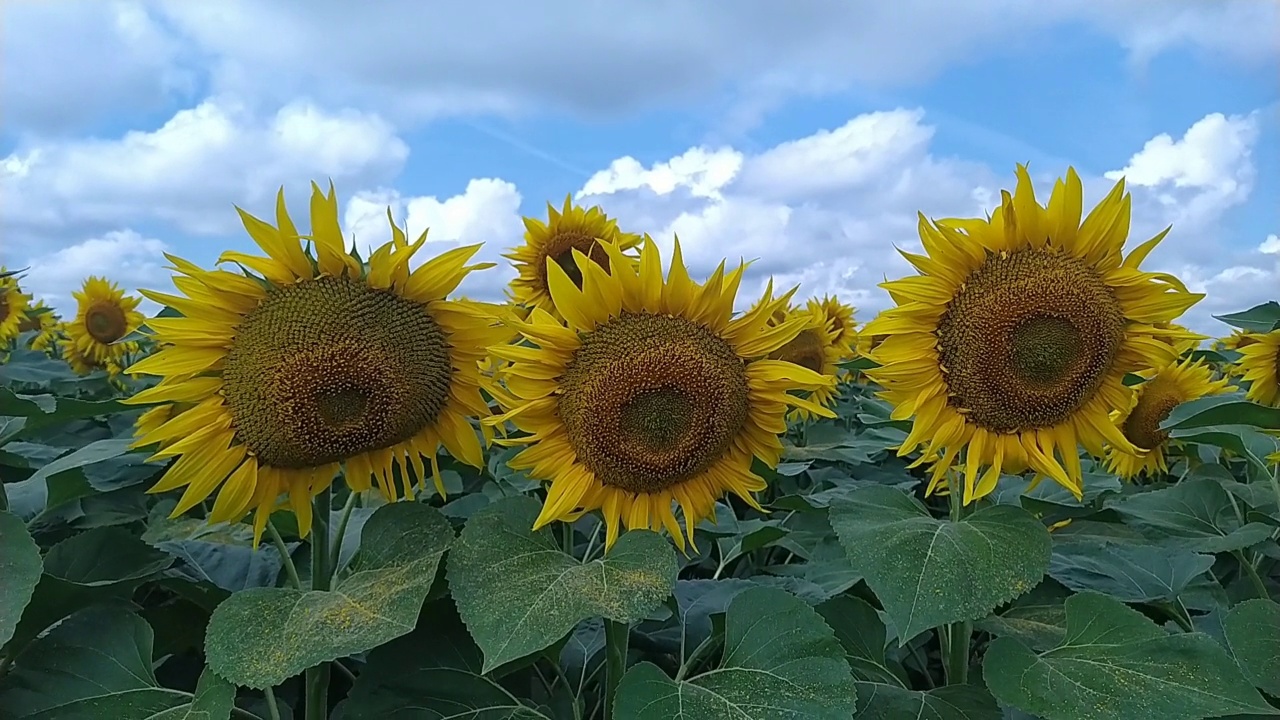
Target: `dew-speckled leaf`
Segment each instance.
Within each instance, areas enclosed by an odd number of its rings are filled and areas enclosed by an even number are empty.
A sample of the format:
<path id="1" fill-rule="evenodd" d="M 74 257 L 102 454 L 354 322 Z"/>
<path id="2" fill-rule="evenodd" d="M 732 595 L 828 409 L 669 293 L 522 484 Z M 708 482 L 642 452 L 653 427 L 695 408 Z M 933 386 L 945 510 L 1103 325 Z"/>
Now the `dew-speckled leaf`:
<path id="1" fill-rule="evenodd" d="M 372 515 L 363 529 L 361 547 L 348 572 L 340 578 L 331 591 L 303 591 L 281 588 L 255 588 L 233 594 L 216 608 L 207 627 L 205 648 L 208 663 L 218 674 L 238 685 L 259 689 L 274 686 L 316 664 L 366 651 L 411 631 L 435 578 L 438 564 L 455 537 L 449 522 L 436 510 L 421 503 L 405 502 L 382 506 Z"/>
<path id="2" fill-rule="evenodd" d="M 830 521 L 852 564 L 876 594 L 904 641 L 929 628 L 951 622 L 981 618 L 999 605 L 1021 595 L 1040 582 L 1048 565 L 1052 542 L 1045 527 L 1025 510 L 1010 506 L 987 506 L 956 522 L 936 519 L 915 499 L 899 491 L 881 487 L 866 487 L 849 493 L 847 500 L 831 504 Z"/>
<path id="3" fill-rule="evenodd" d="M 42 573 L 42 561 L 39 548 L 28 533 L 24 523 L 14 515 L 0 510 L 0 648 L 10 640 L 25 608 L 30 600 Z"/>
<path id="4" fill-rule="evenodd" d="M 980 687 L 969 685 L 957 685 L 945 686 L 924 692 L 905 689 L 896 685 L 862 682 L 857 684 L 857 710 L 854 716 L 860 720 L 1001 720 L 1002 714 L 994 698 Z"/>
<path id="5" fill-rule="evenodd" d="M 1181 594 L 1192 582 L 1212 566 L 1214 557 L 1187 550 L 1084 538 L 1055 543 L 1048 574 L 1067 587 L 1077 591 L 1095 590 L 1127 602 L 1143 602 L 1155 600 L 1172 600 Z"/>
<path id="6" fill-rule="evenodd" d="M 1179 546 L 1205 553 L 1219 553 L 1248 547 L 1269 538 L 1273 529 L 1262 523 L 1244 523 L 1240 520 L 1229 493 L 1219 482 L 1208 478 L 1187 480 L 1166 489 L 1134 494 L 1108 505 L 1130 523 L 1159 537 L 1175 538 Z"/>
<path id="7" fill-rule="evenodd" d="M 347 699 L 342 703 L 342 717 L 346 720 L 442 720 L 460 718 L 471 720 L 552 720 L 547 716 L 513 695 L 496 681 L 482 674 L 482 654 L 467 632 L 451 602 L 447 599 L 429 603 L 415 631 L 372 651 Z"/>
<path id="8" fill-rule="evenodd" d="M 1066 600 L 1067 634 L 1061 646 L 1038 653 L 1009 637 L 996 638 L 987 649 L 983 672 L 987 686 L 1000 701 L 1049 720 L 1197 720 L 1236 713 L 1280 714 L 1269 706 L 1222 647 L 1209 636 L 1199 633 L 1168 633 L 1140 613 L 1111 598 L 1091 591 L 1070 597 Z"/>
<path id="9" fill-rule="evenodd" d="M 1273 696 L 1280 697 L 1280 604 L 1269 600 L 1254 599 L 1240 603 L 1227 612 L 1223 622 L 1223 630 L 1230 650 L 1245 673 L 1257 686 Z"/>
<path id="10" fill-rule="evenodd" d="M 581 620 L 598 616 L 621 622 L 638 621 L 669 598 L 675 585 L 678 563 L 669 540 L 649 531 L 633 531 L 623 534 L 607 555 L 584 564 L 560 550 L 550 526 L 535 533 L 531 529 L 540 509 L 536 500 L 522 496 L 500 500 L 477 512 L 466 524 L 448 560 L 448 582 L 462 619 L 484 654 L 484 672 L 545 649 L 568 634 Z"/>
<path id="11" fill-rule="evenodd" d="M 194 694 L 160 686 L 152 669 L 153 632 L 149 625 L 137 615 L 118 607 L 94 606 L 74 614 L 30 646 L 8 676 L 0 682 L 0 698 L 4 698 L 3 710 L 27 720 L 228 720 L 235 696 L 235 687 L 206 670 Z"/>
<path id="12" fill-rule="evenodd" d="M 783 591 L 771 588 L 753 588 L 736 595 L 725 616 L 725 651 L 716 668 L 677 683 L 657 666 L 645 661 L 631 668 L 622 678 L 614 705 L 613 720 L 669 720 L 676 718 L 714 720 L 848 720 L 853 712 L 856 692 L 844 651 L 832 630 L 808 604 Z"/>
<path id="13" fill-rule="evenodd" d="M 1047 650 L 1060 644 L 1066 635 L 1066 613 L 1063 605 L 1025 605 L 1013 607 L 998 615 L 993 615 L 975 623 L 975 629 L 1000 637 L 1013 637 L 1037 651 Z"/>

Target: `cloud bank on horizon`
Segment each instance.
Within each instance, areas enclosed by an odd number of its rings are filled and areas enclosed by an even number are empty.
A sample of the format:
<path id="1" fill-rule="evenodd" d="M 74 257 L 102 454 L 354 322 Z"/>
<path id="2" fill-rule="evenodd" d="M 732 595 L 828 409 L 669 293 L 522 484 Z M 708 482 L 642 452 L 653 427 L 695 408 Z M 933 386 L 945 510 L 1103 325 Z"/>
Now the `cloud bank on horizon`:
<path id="1" fill-rule="evenodd" d="M 486 1 L 464 4 L 380 3 L 377 14 L 337 1 L 15 3 L 0 8 L 4 61 L 0 68 L 0 264 L 28 269 L 27 289 L 64 310 L 85 275 L 103 274 L 129 288 L 167 288 L 166 251 L 209 265 L 222 250 L 251 248 L 231 205 L 268 217 L 280 185 L 301 216 L 309 181 L 334 181 L 357 246 L 387 240 L 386 207 L 415 234 L 428 226 L 434 251 L 481 241 L 491 261 L 521 240 L 521 215 L 543 216 L 546 201 L 600 204 L 626 231 L 651 233 L 667 251 L 678 234 L 693 272 L 707 273 L 723 258 L 753 260 L 748 283 L 802 284 L 801 297 L 833 292 L 858 306 L 861 321 L 889 303 L 876 283 L 911 271 L 896 249 L 918 251 L 917 211 L 932 217 L 983 215 L 1013 183 L 1014 163 L 1028 162 L 1042 192 L 1072 163 L 1085 181 L 1086 202 L 1096 202 L 1123 175 L 1134 196 L 1131 246 L 1172 224 L 1173 231 L 1144 267 L 1172 272 L 1209 296 L 1186 316 L 1192 327 L 1216 335 L 1227 328 L 1211 319 L 1280 295 L 1280 33 L 1280 5 L 1249 0 L 1199 4 L 1137 0 L 983 0 L 943 6 L 914 0 L 866 8 L 825 0 L 796 0 L 783 11 L 763 0 L 747 0 L 713 11 L 711 5 Z M 471 297 L 498 299 L 514 272 L 502 266 L 470 277 L 462 290 Z"/>

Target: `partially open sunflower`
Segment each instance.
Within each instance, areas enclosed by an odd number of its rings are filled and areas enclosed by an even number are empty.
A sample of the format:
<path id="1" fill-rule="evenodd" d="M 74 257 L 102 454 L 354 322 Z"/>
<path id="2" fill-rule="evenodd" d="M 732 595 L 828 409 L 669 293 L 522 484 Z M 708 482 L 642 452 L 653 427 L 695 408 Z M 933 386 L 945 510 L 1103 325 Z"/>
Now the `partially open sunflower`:
<path id="1" fill-rule="evenodd" d="M 54 310 L 46 306 L 43 299 L 28 307 L 19 325 L 18 333 L 34 332 L 35 334 L 30 340 L 30 346 L 33 350 L 50 352 L 56 344 L 60 331 L 60 319 Z"/>
<path id="2" fill-rule="evenodd" d="M 840 369 L 837 363 L 841 362 L 849 351 L 848 346 L 839 343 L 840 334 L 823 308 L 811 304 L 804 307 L 788 308 L 786 312 L 776 313 L 770 320 L 769 325 L 774 326 L 787 322 L 800 321 L 801 331 L 784 345 L 768 355 L 768 359 L 785 361 L 799 365 L 831 379 L 832 383 L 800 394 L 813 404 L 830 409 L 839 398 L 839 389 L 834 381 Z M 807 407 L 799 406 L 788 413 L 791 420 L 804 421 L 818 418 Z"/>
<path id="3" fill-rule="evenodd" d="M 1231 389 L 1227 379 L 1215 379 L 1212 366 L 1189 358 L 1142 374 L 1146 379 L 1138 385 L 1129 406 L 1113 414 L 1113 419 L 1124 435 L 1139 452 L 1135 453 L 1124 452 L 1112 447 L 1107 450 L 1106 460 L 1109 471 L 1123 478 L 1132 478 L 1144 472 L 1150 475 L 1167 472 L 1168 466 L 1165 451 L 1169 442 L 1168 432 L 1160 429 L 1160 425 L 1178 405 L 1204 396 L 1221 393 Z"/>
<path id="4" fill-rule="evenodd" d="M 1280 407 L 1280 330 L 1273 330 L 1267 333 L 1249 333 L 1243 336 L 1237 350 L 1241 355 L 1238 364 L 1237 374 L 1250 385 L 1246 397 L 1251 401 L 1264 405 Z"/>
<path id="5" fill-rule="evenodd" d="M 1137 266 L 1167 233 L 1167 229 L 1123 256 L 1122 251 L 1129 230 L 1130 200 L 1122 179 L 1082 222 L 1082 184 L 1073 169 L 1056 183 L 1046 208 L 1037 202 L 1026 167 L 1018 166 L 1016 193 L 1002 192 L 1002 204 L 990 218 L 929 222 L 921 214 L 918 228 L 927 255 L 901 253 L 921 274 L 882 284 L 896 304 L 866 326 L 862 334 L 887 336 L 870 354 L 880 366 L 866 373 L 885 388 L 882 396 L 895 405 L 894 419 L 914 418 L 912 430 L 898 451 L 903 456 L 924 445 L 922 459 L 934 460 L 933 487 L 963 452 L 964 503 L 992 492 L 1001 472 L 1033 471 L 1058 482 L 1077 495 L 1083 492 L 1078 444 L 1100 458 L 1107 442 L 1128 453 L 1137 451 L 1108 417 L 1112 411 L 1128 407 L 1132 390 L 1122 384 L 1126 374 L 1167 364 L 1177 355 L 1168 330 L 1157 331 L 1153 324 L 1171 322 L 1201 298 L 1172 276 L 1141 271 Z"/>
<path id="6" fill-rule="evenodd" d="M 606 244 L 616 243 L 624 250 L 633 249 L 641 243 L 641 236 L 619 231 L 616 220 L 609 218 L 598 205 L 585 209 L 573 203 L 570 196 L 566 196 L 562 210 L 558 211 L 548 202 L 548 221 L 528 217 L 522 218 L 526 229 L 523 244 L 503 256 L 512 261 L 519 275 L 511 282 L 510 294 L 514 302 L 542 309 L 555 316 L 557 312 L 550 292 L 547 260 L 552 260 L 581 288 L 582 276 L 573 259 L 573 250 L 579 251 L 608 270 L 609 256 L 603 249 Z M 621 256 L 625 263 L 635 264 L 633 257 Z"/>
<path id="7" fill-rule="evenodd" d="M 426 478 L 425 455 L 437 487 L 443 493 L 436 458 L 438 445 L 466 464 L 482 467 L 482 449 L 469 419 L 488 412 L 479 390 L 479 361 L 486 347 L 508 335 L 479 304 L 445 300 L 469 272 L 492 264 L 467 264 L 480 245 L 452 249 L 411 271 L 409 261 L 426 241 L 426 232 L 411 244 L 392 221 L 392 241 L 375 249 L 365 263 L 351 253 L 338 223 L 338 204 L 331 185 L 327 195 L 313 184 L 310 240 L 315 253 L 308 253 L 279 193 L 275 227 L 240 210 L 244 226 L 266 257 L 227 251 L 218 261 L 238 263 L 246 271 L 207 270 L 171 255 L 181 296 L 149 291 L 146 296 L 181 313 L 182 317 L 148 320 L 162 349 L 131 367 L 130 372 L 163 376 L 162 382 L 125 402 L 191 404 L 173 417 L 143 416 L 149 429 L 135 446 L 160 445 L 156 458 L 177 458 L 151 492 L 186 488 L 173 513 L 182 514 L 217 490 L 209 521 L 234 521 L 255 509 L 255 535 L 259 537 L 280 495 L 286 493 L 304 534 L 309 526 L 312 496 L 327 489 L 342 465 L 347 483 L 355 492 L 370 489 L 373 478 L 388 499 L 403 497 Z"/>
<path id="8" fill-rule="evenodd" d="M 752 493 L 765 488 L 765 481 L 751 471 L 753 458 L 777 465 L 788 406 L 803 407 L 820 416 L 832 413 L 788 391 L 813 391 L 833 381 L 797 364 L 763 358 L 793 339 L 806 321 L 800 318 L 771 327 L 769 316 L 786 306 L 792 293 L 774 300 L 771 283 L 763 301 L 741 316 L 733 317 L 733 305 L 745 266 L 727 273 L 723 263 L 703 285 L 690 279 L 677 242 L 666 282 L 656 246 L 645 238 L 638 268 L 625 261 L 619 244 L 604 245 L 609 270 L 577 250 L 574 257 L 583 279 L 582 287 L 552 259 L 546 263 L 551 296 L 564 322 L 539 308 L 514 326 L 532 346 L 492 347 L 491 352 L 512 362 L 502 372 L 506 390 L 495 394 L 506 412 L 487 421 L 493 425 L 510 421 L 529 435 L 509 442 L 530 443 L 509 464 L 551 484 L 535 529 L 555 520 L 570 520 L 587 511 L 601 508 L 606 525 L 606 547 L 612 546 L 622 528 L 666 529 L 682 549 L 684 545 L 672 502 L 681 505 L 690 544 L 696 522 L 714 515 L 715 500 L 730 491 L 759 509 Z"/>
<path id="9" fill-rule="evenodd" d="M 0 265 L 0 313 L 0 346 L 5 346 L 19 334 L 31 297 L 21 292 L 17 277 L 13 275 L 5 275 L 5 269 Z"/>
<path id="10" fill-rule="evenodd" d="M 106 366 L 112 363 L 121 364 L 127 354 L 138 351 L 136 341 L 121 341 L 140 327 L 145 317 L 136 310 L 142 298 L 126 295 L 116 284 L 100 277 L 92 276 L 86 279 L 81 290 L 72 293 L 78 303 L 76 316 L 65 324 L 64 331 L 77 356 L 96 366 Z"/>
<path id="11" fill-rule="evenodd" d="M 840 361 L 848 360 L 856 354 L 856 347 L 859 335 L 855 318 L 855 308 L 850 305 L 841 302 L 838 297 L 827 295 L 820 299 L 814 298 L 810 299 L 807 304 L 810 311 L 822 314 L 827 320 L 834 335 L 832 342 L 842 350 Z"/>
<path id="12" fill-rule="evenodd" d="M 1230 335 L 1224 338 L 1217 339 L 1213 344 L 1216 349 L 1234 350 L 1238 351 L 1242 347 L 1252 344 L 1256 342 L 1249 332 L 1239 329 L 1234 329 Z"/>

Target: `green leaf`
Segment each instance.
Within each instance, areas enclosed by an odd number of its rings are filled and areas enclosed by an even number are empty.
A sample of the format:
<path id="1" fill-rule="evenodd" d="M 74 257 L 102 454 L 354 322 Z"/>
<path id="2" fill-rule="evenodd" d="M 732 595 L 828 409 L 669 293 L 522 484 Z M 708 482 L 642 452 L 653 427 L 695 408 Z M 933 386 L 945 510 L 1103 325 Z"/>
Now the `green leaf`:
<path id="1" fill-rule="evenodd" d="M 131 408 L 115 400 L 89 401 L 66 397 L 59 397 L 49 394 L 24 395 L 15 393 L 8 388 L 0 387 L 0 417 L 20 417 L 26 420 L 20 427 L 0 438 L 2 442 L 22 436 L 29 436 L 37 430 L 77 419 L 98 417 L 131 410 Z"/>
<path id="2" fill-rule="evenodd" d="M 900 491 L 880 487 L 864 487 L 849 494 L 848 499 L 830 506 L 830 521 L 855 570 L 860 571 L 880 601 L 904 641 L 929 628 L 951 622 L 981 618 L 997 606 L 1029 590 L 1040 581 L 1049 563 L 1051 540 L 1046 528 L 1025 510 L 1008 506 L 986 506 L 957 523 L 932 518 L 922 504 Z"/>
<path id="3" fill-rule="evenodd" d="M 1179 544 L 1192 550 L 1208 553 L 1224 552 L 1248 547 L 1269 538 L 1273 529 L 1262 523 L 1242 523 L 1234 510 L 1230 494 L 1215 480 L 1203 478 L 1185 481 L 1165 489 L 1131 495 L 1108 506 L 1125 516 L 1133 525 L 1181 540 Z"/>
<path id="4" fill-rule="evenodd" d="M 1231 451 L 1247 461 L 1255 472 L 1264 477 L 1270 470 L 1265 458 L 1280 449 L 1280 440 L 1254 427 L 1246 425 L 1218 425 L 1200 428 L 1173 429 L 1169 436 L 1179 441 L 1211 445 Z"/>
<path id="5" fill-rule="evenodd" d="M 1273 696 L 1280 697 L 1280 605 L 1269 600 L 1255 599 L 1240 603 L 1229 611 L 1223 621 L 1223 627 L 1228 646 L 1246 675 L 1254 684 Z"/>
<path id="6" fill-rule="evenodd" d="M 1158 546 L 1118 543 L 1088 539 L 1074 539 L 1055 544 L 1049 570 L 1049 576 L 1076 591 L 1095 590 L 1127 602 L 1143 602 L 1155 600 L 1171 600 L 1179 596 L 1189 584 L 1213 565 L 1214 556 Z"/>
<path id="7" fill-rule="evenodd" d="M 1166 430 L 1210 427 L 1224 425 L 1246 425 L 1267 429 L 1280 429 L 1280 407 L 1271 407 L 1247 401 L 1238 393 L 1222 395 L 1214 395 L 1196 399 L 1177 406 L 1161 424 L 1161 428 Z"/>
<path id="8" fill-rule="evenodd" d="M 540 509 L 537 500 L 521 496 L 500 500 L 477 512 L 466 525 L 448 561 L 449 584 L 461 616 L 485 656 L 484 672 L 540 651 L 566 636 L 581 620 L 598 616 L 621 622 L 639 621 L 670 597 L 675 586 L 678 567 L 670 541 L 650 531 L 630 531 L 622 535 L 608 554 L 585 564 L 559 550 L 552 528 L 530 531 Z"/>
<path id="9" fill-rule="evenodd" d="M 29 535 L 23 522 L 12 514 L 0 511 L 0 647 L 4 646 L 12 636 L 24 609 L 30 600 L 42 573 L 42 561 L 39 548 Z"/>
<path id="10" fill-rule="evenodd" d="M 1280 328 L 1280 304 L 1275 301 L 1268 302 L 1255 306 L 1246 311 L 1212 317 L 1234 327 L 1250 332 L 1259 332 L 1264 333 L 1274 329 Z"/>
<path id="11" fill-rule="evenodd" d="M 853 712 L 856 692 L 844 652 L 834 634 L 818 614 L 804 602 L 778 589 L 752 588 L 736 596 L 725 616 L 725 652 L 717 668 L 683 681 L 672 680 L 658 667 L 645 661 L 631 668 L 621 679 L 613 710 L 614 720 L 669 720 L 673 718 L 697 718 L 701 720 L 848 720 Z"/>
<path id="12" fill-rule="evenodd" d="M 549 716 L 530 707 L 482 672 L 483 656 L 467 632 L 451 602 L 443 600 L 428 605 L 415 631 L 372 651 L 347 699 L 342 705 L 342 717 L 346 720 L 442 720 L 446 718 L 467 718 L 471 720 L 552 720 Z"/>
<path id="13" fill-rule="evenodd" d="M 856 678 L 872 682 L 907 687 L 909 682 L 904 670 L 896 663 L 891 663 L 886 659 L 887 631 L 876 610 L 866 602 L 856 597 L 846 595 L 833 598 L 817 606 L 816 610 L 833 630 L 845 651 L 846 657 Z"/>
<path id="14" fill-rule="evenodd" d="M 172 520 L 166 516 L 175 504 L 169 501 L 157 505 L 151 516 L 151 524 L 141 537 L 144 541 L 181 561 L 177 569 L 179 576 L 194 582 L 206 582 L 231 593 L 255 587 L 274 587 L 281 570 L 281 555 L 273 545 L 261 545 L 255 550 L 252 545 L 253 531 L 249 525 L 241 523 L 212 525 L 203 519 L 184 517 Z"/>
<path id="15" fill-rule="evenodd" d="M 901 720 L 905 718 L 916 720 L 1001 720 L 1002 714 L 994 698 L 981 688 L 970 685 L 957 685 L 947 686 L 924 692 L 909 690 L 897 686 L 874 683 L 861 682 L 857 684 L 858 706 L 854 716 L 860 720 Z"/>
<path id="16" fill-rule="evenodd" d="M 0 684 L 5 709 L 26 720 L 227 720 L 231 715 L 235 694 L 235 687 L 207 671 L 201 677 L 195 695 L 159 686 L 152 668 L 153 631 L 139 616 L 119 608 L 98 606 L 76 613 L 31 646 L 10 674 Z"/>
<path id="17" fill-rule="evenodd" d="M 332 591 L 302 591 L 290 588 L 254 588 L 233 594 L 213 611 L 206 633 L 206 657 L 210 667 L 225 679 L 256 690 L 274 686 L 314 665 L 366 651 L 411 631 L 434 580 L 441 557 L 455 539 L 448 521 L 436 510 L 422 503 L 402 502 L 379 507 L 363 528 L 360 552 Z"/>
<path id="18" fill-rule="evenodd" d="M 1068 633 L 1062 645 L 1039 654 L 1010 638 L 996 638 L 987 649 L 983 674 L 989 688 L 999 700 L 1049 720 L 1195 720 L 1234 713 L 1280 714 L 1268 705 L 1218 643 L 1202 633 L 1170 634 L 1119 601 L 1088 591 L 1066 599 Z"/>
<path id="19" fill-rule="evenodd" d="M 1060 605 L 1023 605 L 1012 607 L 1000 614 L 991 616 L 975 623 L 975 629 L 987 632 L 998 637 L 1011 637 L 1038 651 L 1050 649 L 1060 644 L 1066 635 L 1066 617 L 1065 606 Z"/>

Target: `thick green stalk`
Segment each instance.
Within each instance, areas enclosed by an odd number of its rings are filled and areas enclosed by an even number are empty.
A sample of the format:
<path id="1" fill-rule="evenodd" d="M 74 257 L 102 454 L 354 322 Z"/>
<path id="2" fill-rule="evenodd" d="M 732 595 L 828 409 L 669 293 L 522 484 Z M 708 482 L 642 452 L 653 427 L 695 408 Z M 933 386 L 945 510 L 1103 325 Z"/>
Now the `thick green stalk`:
<path id="1" fill-rule="evenodd" d="M 603 699 L 605 711 L 604 715 L 607 720 L 613 717 L 613 708 L 615 696 L 623 674 L 626 669 L 629 635 L 629 623 L 605 619 L 604 624 L 606 647 L 605 688 Z"/>
<path id="2" fill-rule="evenodd" d="M 313 513 L 311 535 L 312 580 L 311 585 L 313 591 L 329 591 L 333 572 L 329 562 L 329 523 L 331 508 L 331 487 L 317 494 L 313 502 Z M 305 674 L 306 699 L 305 712 L 305 720 L 327 720 L 328 712 L 328 688 L 330 680 L 330 667 L 327 662 L 308 669 Z"/>
<path id="3" fill-rule="evenodd" d="M 939 633 L 940 643 L 947 685 L 959 685 L 967 683 L 968 675 L 970 641 L 972 633 L 972 624 L 969 620 L 949 624 L 944 632 Z M 951 522 L 960 522 L 965 514 L 960 477 L 954 471 L 948 478 L 948 493 L 950 516 Z"/>

